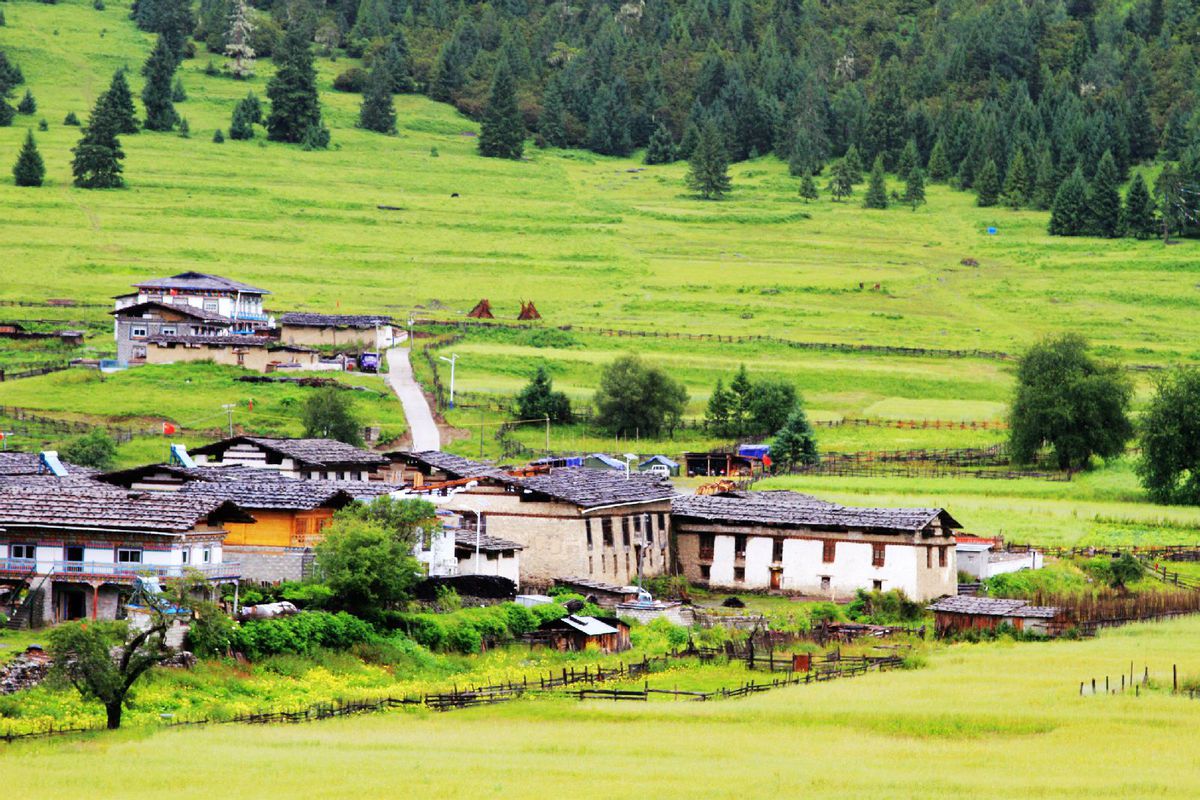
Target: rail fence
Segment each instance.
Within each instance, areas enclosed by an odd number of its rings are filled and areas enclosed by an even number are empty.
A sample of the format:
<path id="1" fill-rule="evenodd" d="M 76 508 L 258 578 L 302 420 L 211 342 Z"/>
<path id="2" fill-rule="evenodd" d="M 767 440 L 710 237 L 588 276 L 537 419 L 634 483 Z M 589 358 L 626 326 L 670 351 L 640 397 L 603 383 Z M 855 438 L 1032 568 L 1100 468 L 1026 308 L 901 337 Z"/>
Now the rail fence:
<path id="1" fill-rule="evenodd" d="M 15 380 L 39 376 L 69 370 L 73 365 L 69 362 L 62 362 L 50 364 L 44 366 L 17 371 L 7 370 L 0 367 L 0 382 Z"/>
<path id="2" fill-rule="evenodd" d="M 120 443 L 129 442 L 138 437 L 162 436 L 162 428 L 158 426 L 143 428 L 120 428 L 109 425 L 50 417 L 22 407 L 0 405 L 0 419 L 12 420 L 31 423 L 24 429 L 31 432 L 34 427 L 57 434 L 82 435 L 98 429 L 103 431 Z M 211 428 L 195 431 L 201 433 L 220 435 L 220 428 Z M 20 433 L 18 429 L 12 433 Z"/>

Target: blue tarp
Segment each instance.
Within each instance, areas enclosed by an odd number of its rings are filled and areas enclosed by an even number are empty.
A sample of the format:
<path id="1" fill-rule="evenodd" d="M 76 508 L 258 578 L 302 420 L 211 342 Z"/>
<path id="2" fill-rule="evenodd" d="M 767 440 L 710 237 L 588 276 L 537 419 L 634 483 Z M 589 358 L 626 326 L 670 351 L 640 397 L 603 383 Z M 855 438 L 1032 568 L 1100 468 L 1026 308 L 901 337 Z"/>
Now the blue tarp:
<path id="1" fill-rule="evenodd" d="M 654 464 L 661 464 L 666 466 L 673 470 L 678 468 L 679 464 L 676 462 L 663 455 L 656 455 L 649 458 L 640 464 L 639 467 L 643 469 Z"/>
<path id="2" fill-rule="evenodd" d="M 593 453 L 586 458 L 597 460 L 610 468 L 616 470 L 626 470 L 626 463 L 603 453 Z"/>
<path id="3" fill-rule="evenodd" d="M 769 455 L 770 451 L 770 445 L 761 444 L 757 445 L 741 445 L 738 449 L 738 455 L 750 458 L 761 459 L 765 456 Z"/>

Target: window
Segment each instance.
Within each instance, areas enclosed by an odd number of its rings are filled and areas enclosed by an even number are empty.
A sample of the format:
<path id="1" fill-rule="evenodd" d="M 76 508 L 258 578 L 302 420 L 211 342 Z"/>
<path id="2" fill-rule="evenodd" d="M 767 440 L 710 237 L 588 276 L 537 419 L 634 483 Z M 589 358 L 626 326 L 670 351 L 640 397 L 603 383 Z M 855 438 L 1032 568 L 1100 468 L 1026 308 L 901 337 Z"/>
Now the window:
<path id="1" fill-rule="evenodd" d="M 938 548 L 939 556 L 939 567 L 947 567 L 947 553 L 948 547 L 943 546 Z"/>
<path id="2" fill-rule="evenodd" d="M 34 560 L 36 557 L 36 544 L 11 544 L 9 550 L 10 558 L 18 560 Z"/>
<path id="3" fill-rule="evenodd" d="M 784 540 L 781 538 L 775 538 L 773 541 L 773 553 L 772 558 L 774 562 L 781 562 L 783 559 L 783 550 Z"/>
<path id="4" fill-rule="evenodd" d="M 883 580 L 873 580 L 873 591 L 883 591 Z"/>
<path id="5" fill-rule="evenodd" d="M 181 563 L 184 565 L 188 565 L 190 562 L 190 558 L 191 552 L 190 548 L 184 548 L 181 552 Z"/>
<path id="6" fill-rule="evenodd" d="M 202 550 L 202 563 L 209 563 L 211 560 L 212 552 L 211 548 L 207 548 L 207 547 Z"/>
<path id="7" fill-rule="evenodd" d="M 589 551 L 593 549 L 593 538 L 592 533 L 591 520 L 587 519 L 585 522 L 586 544 Z"/>
<path id="8" fill-rule="evenodd" d="M 642 529 L 642 519 L 641 515 L 636 515 L 633 519 L 633 528 L 635 533 L 641 533 Z"/>
<path id="9" fill-rule="evenodd" d="M 138 564 L 142 563 L 142 552 L 140 549 L 128 548 L 118 548 L 116 554 L 118 564 Z"/>
<path id="10" fill-rule="evenodd" d="M 630 542 L 629 517 L 621 517 L 621 522 L 623 545 L 626 547 L 630 546 Z"/>
<path id="11" fill-rule="evenodd" d="M 881 543 L 874 543 L 872 546 L 872 565 L 875 567 L 880 567 L 884 566 L 885 560 L 885 545 Z"/>
<path id="12" fill-rule="evenodd" d="M 131 330 L 131 338 L 145 338 L 147 335 L 147 328 L 143 327 L 133 327 Z"/>
<path id="13" fill-rule="evenodd" d="M 830 576 L 820 576 L 820 587 L 822 591 L 828 591 L 831 586 L 831 580 Z"/>
<path id="14" fill-rule="evenodd" d="M 665 531 L 667 527 L 666 516 L 665 512 L 658 512 L 658 527 L 660 532 Z"/>
<path id="15" fill-rule="evenodd" d="M 739 534 L 734 536 L 734 554 L 735 558 L 744 559 L 745 555 L 747 536 L 745 535 Z"/>
<path id="16" fill-rule="evenodd" d="M 630 572 L 630 555 L 627 551 L 625 554 L 625 572 L 628 573 Z"/>
<path id="17" fill-rule="evenodd" d="M 708 580 L 710 577 L 711 569 L 710 565 L 700 565 L 700 575 L 703 580 Z"/>
<path id="18" fill-rule="evenodd" d="M 601 519 L 603 545 L 607 547 L 613 547 L 613 541 L 612 518 L 606 517 Z"/>
<path id="19" fill-rule="evenodd" d="M 822 563 L 834 563 L 836 556 L 836 541 L 830 540 L 823 541 Z"/>
<path id="20" fill-rule="evenodd" d="M 926 547 L 926 568 L 932 568 L 932 555 L 933 547 Z"/>
<path id="21" fill-rule="evenodd" d="M 84 549 L 82 546 L 66 546 L 64 549 L 64 561 L 67 561 L 66 571 L 75 572 L 79 572 L 83 571 Z"/>
<path id="22" fill-rule="evenodd" d="M 594 570 L 593 560 L 593 556 L 588 556 L 588 570 L 589 574 L 592 574 Z"/>
<path id="23" fill-rule="evenodd" d="M 219 309 L 218 300 L 203 300 L 203 306 L 204 310 L 216 313 Z"/>
<path id="24" fill-rule="evenodd" d="M 734 582 L 744 582 L 745 578 L 745 567 L 734 567 Z"/>
<path id="25" fill-rule="evenodd" d="M 619 569 L 618 560 L 618 556 L 615 552 L 613 555 L 613 573 L 618 575 Z"/>
<path id="26" fill-rule="evenodd" d="M 644 539 L 646 543 L 653 543 L 654 539 L 653 528 L 652 524 L 653 518 L 649 515 L 646 516 L 645 533 Z"/>
<path id="27" fill-rule="evenodd" d="M 712 534 L 699 534 L 699 558 L 710 560 L 713 558 L 714 550 L 714 544 L 715 536 Z"/>
<path id="28" fill-rule="evenodd" d="M 176 328 L 172 326 L 167 326 L 160 329 L 160 334 L 165 335 L 176 335 Z"/>

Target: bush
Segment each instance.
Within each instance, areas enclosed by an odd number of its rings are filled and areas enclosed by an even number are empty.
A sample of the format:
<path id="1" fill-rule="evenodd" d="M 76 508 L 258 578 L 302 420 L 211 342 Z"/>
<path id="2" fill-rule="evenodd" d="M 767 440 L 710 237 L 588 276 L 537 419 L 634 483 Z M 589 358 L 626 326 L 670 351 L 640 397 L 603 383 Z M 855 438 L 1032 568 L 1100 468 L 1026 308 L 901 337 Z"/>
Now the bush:
<path id="1" fill-rule="evenodd" d="M 63 125 L 69 126 L 80 127 L 81 124 L 75 112 L 72 111 L 67 113 L 63 121 Z"/>
<path id="2" fill-rule="evenodd" d="M 847 608 L 847 612 L 852 619 L 868 621 L 875 624 L 891 624 L 918 621 L 924 617 L 924 609 L 923 604 L 910 600 L 902 590 L 876 591 L 867 592 L 861 589 L 856 592 L 856 597 Z"/>
<path id="3" fill-rule="evenodd" d="M 333 81 L 333 88 L 338 91 L 352 93 L 361 93 L 365 87 L 368 74 L 364 69 L 357 67 L 353 67 L 344 71 L 336 76 Z"/>
<path id="4" fill-rule="evenodd" d="M 369 624 L 345 612 L 333 613 L 314 611 L 306 611 L 294 616 L 271 620 L 250 621 L 233 630 L 230 638 L 232 649 L 242 653 L 252 660 L 272 655 L 289 654 L 309 654 L 320 648 L 347 650 L 356 644 L 373 641 L 378 636 Z"/>

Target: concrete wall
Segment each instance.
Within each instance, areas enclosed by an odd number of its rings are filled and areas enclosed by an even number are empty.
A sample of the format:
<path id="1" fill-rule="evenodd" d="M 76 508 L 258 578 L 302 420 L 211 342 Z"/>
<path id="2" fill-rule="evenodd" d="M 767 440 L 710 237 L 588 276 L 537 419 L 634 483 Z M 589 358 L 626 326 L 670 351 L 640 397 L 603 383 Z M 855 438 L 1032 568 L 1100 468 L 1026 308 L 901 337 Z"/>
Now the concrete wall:
<path id="1" fill-rule="evenodd" d="M 779 591 L 836 599 L 848 597 L 858 589 L 900 589 L 912 599 L 923 600 L 957 592 L 956 560 L 953 540 L 946 536 L 928 538 L 855 534 L 832 534 L 768 532 L 752 527 L 735 529 L 746 531 L 744 558 L 735 555 L 736 533 L 714 526 L 705 529 L 714 536 L 712 560 L 700 558 L 700 526 L 687 525 L 677 532 L 678 562 L 689 581 L 722 588 L 770 590 L 772 572 L 779 572 Z M 873 548 L 877 543 L 884 546 L 884 563 L 880 567 L 873 564 Z M 835 542 L 834 561 L 824 562 L 824 544 L 826 540 Z M 782 538 L 782 559 L 774 561 L 774 542 Z M 946 565 L 941 567 L 938 548 L 946 548 Z"/>
<path id="2" fill-rule="evenodd" d="M 393 347 L 395 343 L 394 329 L 387 325 L 369 329 L 286 325 L 281 326 L 281 341 L 285 343 L 306 346 L 326 345 L 331 346 L 353 346 L 358 349 L 381 351 Z"/>
<path id="3" fill-rule="evenodd" d="M 304 579 L 306 566 L 311 550 L 304 548 L 280 547 L 265 547 L 246 545 L 226 545 L 228 561 L 239 563 L 242 582 L 258 582 L 275 583 L 281 581 L 299 581 Z"/>
<path id="4" fill-rule="evenodd" d="M 165 364 L 210 361 L 219 364 L 242 367 L 249 370 L 265 373 L 270 364 L 290 364 L 305 368 L 316 364 L 319 355 L 314 352 L 293 352 L 281 350 L 269 350 L 264 347 L 238 345 L 234 343 L 226 344 L 182 345 L 160 346 L 151 342 L 145 345 L 146 349 L 145 364 Z"/>
<path id="5" fill-rule="evenodd" d="M 484 530 L 489 535 L 513 541 L 525 546 L 520 556 L 520 583 L 525 586 L 544 587 L 563 577 L 586 577 L 619 585 L 626 585 L 636 580 L 638 548 L 646 547 L 642 568 L 645 576 L 665 575 L 670 564 L 669 501 L 598 511 L 585 515 L 574 504 L 551 502 L 522 502 L 517 495 L 483 488 L 454 495 L 442 507 L 463 514 L 464 524 L 473 526 L 477 511 L 485 517 Z M 650 513 L 653 524 L 649 546 L 645 542 L 645 524 L 640 535 L 634 532 L 631 519 L 629 544 L 625 546 L 620 518 Z M 601 520 L 605 517 L 612 518 L 613 544 L 604 546 Z M 657 512 L 664 512 L 668 530 L 659 530 Z M 592 543 L 589 549 L 585 519 L 591 519 Z"/>
<path id="6" fill-rule="evenodd" d="M 511 555 L 494 552 L 481 552 L 477 569 L 474 553 L 464 556 L 458 556 L 457 565 L 458 574 L 469 575 L 477 574 L 482 575 L 494 575 L 510 579 L 520 587 L 520 550 Z"/>

